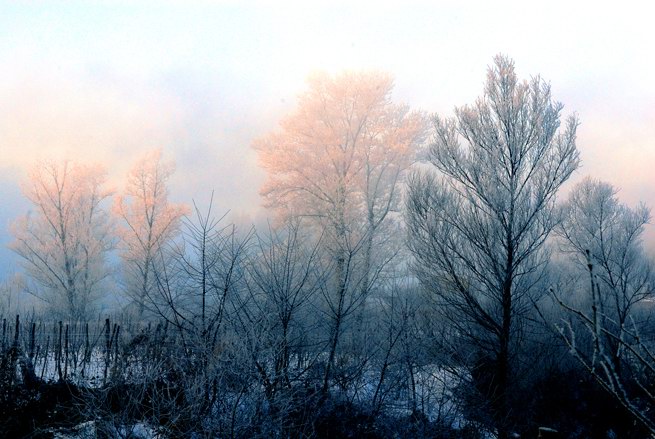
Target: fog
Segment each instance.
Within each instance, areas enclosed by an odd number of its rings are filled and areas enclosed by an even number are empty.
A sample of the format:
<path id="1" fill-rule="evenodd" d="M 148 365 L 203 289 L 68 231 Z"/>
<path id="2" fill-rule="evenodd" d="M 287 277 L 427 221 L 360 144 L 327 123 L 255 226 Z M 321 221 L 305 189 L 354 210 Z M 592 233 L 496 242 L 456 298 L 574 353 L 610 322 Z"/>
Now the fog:
<path id="1" fill-rule="evenodd" d="M 655 183 L 650 167 L 655 158 L 655 104 L 655 61 L 648 55 L 654 32 L 639 8 L 573 5 L 553 1 L 530 8 L 519 2 L 384 3 L 319 2 L 310 6 L 297 1 L 271 7 L 265 2 L 221 2 L 188 7 L 184 2 L 144 3 L 137 5 L 56 5 L 5 4 L 0 9 L 0 162 L 1 179 L 0 243 L 8 243 L 7 224 L 27 209 L 18 185 L 29 166 L 38 160 L 67 158 L 104 163 L 109 171 L 111 184 L 118 190 L 132 161 L 145 151 L 159 147 L 178 165 L 171 186 L 173 199 L 181 201 L 206 197 L 215 189 L 217 205 L 242 217 L 263 216 L 258 190 L 264 178 L 250 146 L 253 140 L 274 129 L 282 116 L 293 108 L 296 96 L 305 89 L 304 79 L 314 70 L 379 69 L 395 75 L 395 99 L 416 108 L 448 116 L 454 106 L 470 102 L 477 96 L 484 72 L 493 55 L 500 52 L 515 58 L 520 76 L 540 74 L 551 83 L 554 97 L 580 116 L 579 144 L 583 165 L 571 182 L 590 174 L 620 187 L 620 197 L 631 205 L 641 200 L 652 206 L 655 202 L 651 189 Z M 0 251 L 0 272 L 6 273 L 16 262 L 4 245 Z"/>

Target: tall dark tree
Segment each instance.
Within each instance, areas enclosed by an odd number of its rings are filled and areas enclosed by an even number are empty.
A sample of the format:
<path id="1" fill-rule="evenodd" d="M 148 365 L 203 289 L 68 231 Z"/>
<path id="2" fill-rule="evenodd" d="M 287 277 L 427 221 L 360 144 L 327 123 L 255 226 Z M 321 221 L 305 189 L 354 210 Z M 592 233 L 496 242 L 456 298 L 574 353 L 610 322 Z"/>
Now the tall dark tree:
<path id="1" fill-rule="evenodd" d="M 434 118 L 434 135 L 429 151 L 430 170 L 417 171 L 410 179 L 407 206 L 409 245 L 415 256 L 415 270 L 424 286 L 436 296 L 456 333 L 470 343 L 477 358 L 478 372 L 481 365 L 491 372 L 484 381 L 494 423 L 500 438 L 509 438 L 513 423 L 509 392 L 524 317 L 547 259 L 543 244 L 556 224 L 555 199 L 558 190 L 580 163 L 575 141 L 578 120 L 572 115 L 560 129 L 562 104 L 552 101 L 549 85 L 537 77 L 527 81 L 518 81 L 512 59 L 498 55 L 488 71 L 484 93 L 474 104 L 457 108 L 453 119 Z"/>

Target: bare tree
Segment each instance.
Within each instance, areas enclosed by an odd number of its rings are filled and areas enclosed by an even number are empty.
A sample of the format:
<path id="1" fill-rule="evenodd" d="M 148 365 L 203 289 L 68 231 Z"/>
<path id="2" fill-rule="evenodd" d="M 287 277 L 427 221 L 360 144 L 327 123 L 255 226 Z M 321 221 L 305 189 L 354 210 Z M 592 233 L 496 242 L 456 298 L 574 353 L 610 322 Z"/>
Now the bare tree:
<path id="1" fill-rule="evenodd" d="M 24 186 L 24 193 L 32 203 L 34 210 L 14 224 L 12 229 L 15 239 L 10 248 L 20 256 L 26 273 L 31 281 L 26 286 L 30 293 L 42 299 L 70 319 L 82 319 L 87 316 L 93 303 L 103 291 L 103 283 L 110 273 L 106 260 L 107 253 L 113 248 L 112 225 L 108 214 L 103 208 L 103 201 L 111 195 L 104 187 L 106 177 L 104 169 L 98 166 L 84 166 L 66 161 L 61 163 L 43 163 L 34 167 L 30 174 L 29 183 Z"/>
<path id="2" fill-rule="evenodd" d="M 221 225 L 222 218 L 213 216 L 213 198 L 204 212 L 194 203 L 194 216 L 184 218 L 181 228 L 181 240 L 158 249 L 152 271 L 155 288 L 149 290 L 144 302 L 144 309 L 162 320 L 175 344 L 168 347 L 166 361 L 154 379 L 161 379 L 162 375 L 171 382 L 171 390 L 156 396 L 172 404 L 170 416 L 179 418 L 172 431 L 179 435 L 188 435 L 190 431 L 197 431 L 212 438 L 224 425 L 225 417 L 216 418 L 216 413 L 234 402 L 228 397 L 231 391 L 238 391 L 240 399 L 253 382 L 250 376 L 239 376 L 246 368 L 242 362 L 243 341 L 228 323 L 228 308 L 242 296 L 248 249 L 251 233 L 240 236 L 234 225 Z"/>
<path id="3" fill-rule="evenodd" d="M 538 77 L 528 81 L 518 81 L 511 59 L 498 55 L 489 69 L 483 96 L 472 105 L 458 108 L 453 119 L 434 118 L 434 136 L 429 151 L 429 161 L 439 173 L 417 172 L 410 178 L 407 214 L 410 247 L 415 257 L 415 270 L 423 283 L 442 303 L 445 315 L 464 339 L 469 341 L 492 372 L 488 394 L 493 402 L 493 412 L 500 439 L 509 437 L 512 424 L 508 390 L 523 316 L 529 307 L 529 298 L 547 260 L 543 244 L 556 224 L 554 205 L 557 191 L 579 164 L 575 140 L 577 121 L 573 116 L 568 118 L 563 130 L 559 130 L 562 105 L 552 100 L 549 86 Z"/>
<path id="4" fill-rule="evenodd" d="M 655 437 L 655 421 L 652 414 L 652 409 L 655 405 L 655 396 L 652 390 L 655 373 L 655 347 L 652 342 L 652 337 L 644 337 L 644 331 L 648 326 L 631 315 L 624 326 L 620 327 L 611 315 L 603 310 L 604 297 L 599 277 L 595 275 L 595 266 L 589 254 L 588 265 L 590 299 L 586 307 L 575 306 L 559 297 L 553 292 L 558 303 L 569 312 L 569 318 L 556 325 L 557 330 L 570 349 L 572 354 L 595 381 L 626 409 L 634 419 L 650 433 L 651 437 Z"/>
<path id="5" fill-rule="evenodd" d="M 302 241 L 312 242 L 302 231 L 300 221 L 291 220 L 280 230 L 269 229 L 267 235 L 257 234 L 256 252 L 249 267 L 250 290 L 254 297 L 257 311 L 264 316 L 271 346 L 274 367 L 273 378 L 267 380 L 275 390 L 283 386 L 291 387 L 290 368 L 291 355 L 300 353 L 305 330 L 298 315 L 300 311 L 318 291 L 319 285 L 323 280 L 317 266 L 319 241 L 308 245 Z"/>
<path id="6" fill-rule="evenodd" d="M 247 358 L 243 364 L 263 391 L 258 399 L 256 393 L 250 396 L 267 408 L 257 414 L 259 425 L 270 425 L 265 429 L 270 430 L 265 436 L 286 435 L 304 431 L 311 427 L 314 413 L 312 409 L 312 391 L 308 392 L 308 376 L 318 357 L 307 345 L 316 324 L 311 317 L 314 299 L 324 275 L 317 264 L 319 244 L 297 219 L 290 219 L 278 228 L 269 227 L 267 231 L 256 233 L 247 266 L 246 287 L 247 293 L 237 297 L 231 317 L 235 333 L 243 342 L 243 350 Z"/>
<path id="7" fill-rule="evenodd" d="M 144 302 L 155 287 L 153 269 L 159 253 L 179 232 L 180 220 L 187 210 L 186 206 L 173 204 L 168 201 L 167 183 L 174 170 L 173 163 L 163 163 L 161 150 L 155 150 L 148 153 L 137 162 L 129 173 L 125 192 L 115 198 L 114 211 L 121 221 L 119 232 L 127 294 L 137 302 L 137 315 L 141 317 L 144 310 Z"/>
<path id="8" fill-rule="evenodd" d="M 571 256 L 577 267 L 582 267 L 584 272 L 590 259 L 595 268 L 594 273 L 602 289 L 602 311 L 609 314 L 620 328 L 624 327 L 634 306 L 651 294 L 650 285 L 652 278 L 652 264 L 644 253 L 641 243 L 641 237 L 645 225 L 650 221 L 650 211 L 642 204 L 632 209 L 618 201 L 617 191 L 612 185 L 587 178 L 575 187 L 562 207 L 563 221 L 555 231 L 561 239 L 560 249 Z"/>
<path id="9" fill-rule="evenodd" d="M 642 204 L 632 209 L 618 201 L 617 191 L 612 185 L 587 178 L 576 186 L 563 206 L 563 221 L 557 229 L 562 251 L 569 255 L 580 276 L 580 283 L 571 283 L 573 290 L 552 292 L 556 300 L 569 314 L 557 327 L 559 333 L 570 348 L 573 355 L 604 389 L 614 397 L 653 434 L 655 434 L 655 420 L 649 413 L 655 403 L 651 388 L 655 364 L 652 348 L 643 333 L 649 326 L 640 320 L 642 315 L 650 312 L 639 308 L 653 293 L 653 267 L 642 246 L 641 238 L 645 225 L 650 221 L 650 211 Z"/>
<path id="10" fill-rule="evenodd" d="M 345 253 L 366 235 L 366 255 L 370 257 L 373 235 L 398 204 L 400 175 L 411 164 L 417 145 L 423 140 L 424 120 L 423 114 L 410 112 L 406 106 L 392 103 L 390 97 L 393 86 L 391 77 L 381 73 L 347 72 L 334 77 L 319 73 L 309 79 L 309 91 L 300 96 L 297 111 L 281 122 L 282 131 L 266 137 L 254 143 L 262 165 L 268 173 L 268 179 L 261 191 L 267 206 L 275 210 L 281 217 L 298 216 L 311 218 L 327 235 L 325 241 L 338 253 Z M 344 257 L 339 256 L 340 266 L 344 263 Z"/>
<path id="11" fill-rule="evenodd" d="M 398 204 L 400 176 L 413 159 L 415 147 L 422 141 L 424 130 L 423 114 L 410 112 L 406 106 L 393 104 L 390 97 L 393 85 L 391 77 L 380 73 L 347 72 L 334 77 L 321 73 L 310 78 L 308 91 L 300 96 L 297 110 L 281 122 L 281 130 L 254 143 L 261 164 L 268 173 L 268 179 L 261 191 L 267 206 L 275 210 L 281 218 L 296 216 L 308 218 L 323 235 L 323 247 L 328 250 L 334 269 L 334 278 L 325 294 L 333 321 L 325 386 L 327 382 L 343 328 L 343 318 L 362 302 L 368 293 L 378 267 L 371 268 L 374 239 L 381 227 L 391 219 L 390 213 Z"/>
<path id="12" fill-rule="evenodd" d="M 169 323 L 179 334 L 186 348 L 196 348 L 210 352 L 216 344 L 222 328 L 230 295 L 236 294 L 240 291 L 245 272 L 245 260 L 252 233 L 248 232 L 243 237 L 238 234 L 235 226 L 231 224 L 223 226 L 221 222 L 225 216 L 218 218 L 213 215 L 213 196 L 205 213 L 194 203 L 195 217 L 185 217 L 181 230 L 181 240 L 168 246 L 160 248 L 156 256 L 160 260 L 154 266 L 154 280 L 156 288 L 148 294 L 144 303 L 146 309 Z"/>

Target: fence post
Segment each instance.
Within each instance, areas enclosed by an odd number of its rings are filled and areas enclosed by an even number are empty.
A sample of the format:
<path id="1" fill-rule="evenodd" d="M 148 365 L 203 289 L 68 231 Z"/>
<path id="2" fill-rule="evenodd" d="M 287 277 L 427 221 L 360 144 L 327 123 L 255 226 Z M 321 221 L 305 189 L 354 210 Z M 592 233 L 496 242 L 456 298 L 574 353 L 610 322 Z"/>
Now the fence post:
<path id="1" fill-rule="evenodd" d="M 105 364 L 103 376 L 103 385 L 106 384 L 108 370 L 109 366 L 110 356 L 111 343 L 110 336 L 110 321 L 108 317 L 105 321 Z"/>

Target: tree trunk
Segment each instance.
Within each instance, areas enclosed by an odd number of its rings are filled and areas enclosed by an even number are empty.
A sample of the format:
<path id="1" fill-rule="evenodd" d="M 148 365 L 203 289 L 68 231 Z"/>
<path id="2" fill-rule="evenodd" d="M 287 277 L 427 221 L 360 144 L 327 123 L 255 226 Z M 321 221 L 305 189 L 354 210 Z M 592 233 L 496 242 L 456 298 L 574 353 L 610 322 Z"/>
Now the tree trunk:
<path id="1" fill-rule="evenodd" d="M 509 358 L 511 330 L 512 306 L 512 284 L 513 280 L 512 271 L 514 260 L 513 248 L 508 241 L 508 253 L 502 292 L 502 319 L 501 332 L 499 336 L 499 349 L 496 361 L 496 385 L 494 391 L 494 398 L 497 402 L 496 411 L 496 418 L 499 439 L 509 439 L 510 429 L 510 422 L 509 418 L 510 412 L 508 397 L 509 377 L 510 373 Z"/>

